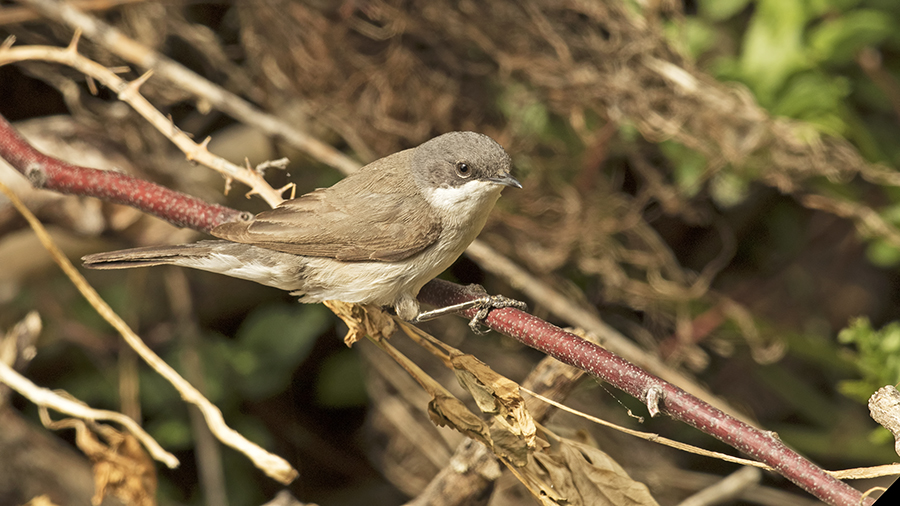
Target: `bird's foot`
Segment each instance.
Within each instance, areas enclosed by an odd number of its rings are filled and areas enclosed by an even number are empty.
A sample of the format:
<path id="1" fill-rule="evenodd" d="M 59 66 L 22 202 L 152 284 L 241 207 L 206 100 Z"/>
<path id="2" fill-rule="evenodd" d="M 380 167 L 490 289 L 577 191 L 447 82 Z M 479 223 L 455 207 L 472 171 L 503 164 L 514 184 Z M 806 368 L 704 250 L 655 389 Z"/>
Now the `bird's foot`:
<path id="1" fill-rule="evenodd" d="M 479 299 L 473 301 L 473 306 L 478 308 L 478 311 L 468 324 L 470 328 L 475 334 L 482 335 L 491 331 L 484 323 L 491 309 L 499 309 L 511 307 L 523 311 L 527 311 L 528 307 L 524 302 L 500 295 L 487 295 Z"/>
<path id="2" fill-rule="evenodd" d="M 418 323 L 449 314 L 473 308 L 479 309 L 469 323 L 469 327 L 475 334 L 483 335 L 491 330 L 481 330 L 490 310 L 512 307 L 527 312 L 527 305 L 523 302 L 500 295 L 488 295 L 482 286 L 473 284 L 467 287 L 470 293 L 479 298 L 468 301 L 420 313 L 410 322 Z"/>

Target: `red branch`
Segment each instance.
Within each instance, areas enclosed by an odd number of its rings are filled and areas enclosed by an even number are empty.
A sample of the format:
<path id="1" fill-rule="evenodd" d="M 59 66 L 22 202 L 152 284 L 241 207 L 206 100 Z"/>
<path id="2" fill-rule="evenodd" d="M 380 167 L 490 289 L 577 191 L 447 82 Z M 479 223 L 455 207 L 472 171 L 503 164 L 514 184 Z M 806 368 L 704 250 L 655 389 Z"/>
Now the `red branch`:
<path id="1" fill-rule="evenodd" d="M 612 353 L 544 321 L 516 309 L 507 308 L 491 310 L 485 322 L 491 328 L 593 375 L 647 403 L 650 392 L 656 391 L 659 408 L 669 415 L 713 436 L 771 466 L 784 476 L 828 504 L 846 506 L 860 505 L 861 493 L 830 475 L 786 446 L 770 433 L 761 431 L 733 418 L 682 390 L 650 374 Z M 223 206 L 211 204 L 155 184 L 117 173 L 74 166 L 39 153 L 15 132 L 6 120 L 0 115 L 0 155 L 31 181 L 36 186 L 74 195 L 93 196 L 104 200 L 132 206 L 180 226 L 206 231 L 223 222 L 236 219 L 240 212 Z M 439 307 L 466 301 L 477 296 L 462 286 L 440 280 L 433 280 L 424 287 L 418 296 L 422 302 Z M 474 317 L 475 309 L 462 312 L 469 318 Z M 862 504 L 872 504 L 872 498 Z"/>
<path id="2" fill-rule="evenodd" d="M 0 114 L 0 156 L 28 179 L 33 186 L 73 195 L 96 197 L 105 201 L 131 206 L 181 227 L 207 232 L 220 223 L 237 219 L 242 212 L 223 206 L 209 203 L 186 194 L 118 172 L 101 170 L 76 166 L 48 156 L 36 150 L 23 139 Z"/>
<path id="3" fill-rule="evenodd" d="M 759 430 L 726 414 L 720 410 L 643 370 L 609 351 L 529 314 L 513 308 L 491 310 L 484 323 L 489 327 L 568 364 L 583 370 L 627 393 L 647 404 L 650 391 L 657 390 L 658 408 L 670 416 L 717 438 L 735 448 L 772 467 L 785 477 L 826 503 L 833 505 L 858 506 L 861 500 L 860 492 L 831 476 L 814 464 L 786 446 L 772 433 Z M 438 307 L 462 303 L 483 295 L 454 283 L 436 279 L 425 285 L 419 295 L 420 301 Z M 477 308 L 461 312 L 468 318 L 474 318 Z"/>

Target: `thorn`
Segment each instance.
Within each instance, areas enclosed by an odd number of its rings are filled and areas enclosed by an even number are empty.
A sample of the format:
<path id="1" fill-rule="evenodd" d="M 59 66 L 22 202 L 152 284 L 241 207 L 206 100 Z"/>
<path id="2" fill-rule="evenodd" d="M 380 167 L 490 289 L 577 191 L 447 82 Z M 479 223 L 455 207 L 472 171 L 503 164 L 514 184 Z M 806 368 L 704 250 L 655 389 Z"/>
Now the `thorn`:
<path id="1" fill-rule="evenodd" d="M 0 46 L 0 51 L 8 50 L 9 49 L 15 44 L 16 40 L 16 39 L 15 35 L 9 35 Z"/>
<path id="2" fill-rule="evenodd" d="M 125 73 L 131 71 L 131 67 L 124 65 L 121 66 L 107 67 L 108 68 L 106 69 L 115 74 L 120 74 Z"/>
<path id="3" fill-rule="evenodd" d="M 227 196 L 231 190 L 232 189 L 233 179 L 230 175 L 225 177 L 225 182 L 224 195 Z"/>
<path id="4" fill-rule="evenodd" d="M 77 54 L 78 50 L 77 48 L 82 34 L 82 30 L 77 27 L 74 33 L 72 39 L 66 49 L 69 52 Z"/>
<path id="5" fill-rule="evenodd" d="M 291 195 L 290 200 L 294 199 L 296 194 L 296 184 L 292 182 L 293 183 L 289 183 L 282 187 L 276 190 L 277 193 L 280 197 L 286 191 L 284 190 L 290 189 L 291 191 Z"/>
<path id="6" fill-rule="evenodd" d="M 124 102 L 130 94 L 139 94 L 139 88 L 152 76 L 153 72 L 152 70 L 149 70 L 138 78 L 128 83 L 118 94 L 118 98 Z"/>
<path id="7" fill-rule="evenodd" d="M 246 199 L 250 199 L 252 195 L 259 194 L 259 193 L 256 189 L 252 188 L 245 194 L 245 197 Z"/>
<path id="8" fill-rule="evenodd" d="M 189 161 L 194 161 L 197 157 L 197 155 L 203 152 L 208 152 L 208 145 L 211 140 L 211 136 L 207 136 L 201 143 L 197 145 L 195 149 L 188 153 L 186 153 L 186 159 Z M 170 117 L 170 121 L 172 121 L 171 116 Z M 174 127 L 174 121 L 173 124 Z"/>
<path id="9" fill-rule="evenodd" d="M 98 89 L 95 80 L 90 76 L 86 76 L 86 82 L 89 89 L 89 91 L 93 96 L 97 96 L 98 94 Z"/>
<path id="10" fill-rule="evenodd" d="M 175 126 L 174 120 L 171 114 L 167 114 L 167 118 L 171 127 L 171 135 L 173 136 L 177 134 L 179 130 L 176 125 Z M 188 161 L 192 161 L 192 158 L 190 154 L 186 154 L 186 157 Z"/>
<path id="11" fill-rule="evenodd" d="M 185 132 L 179 129 L 175 123 L 173 118 L 171 114 L 167 114 L 167 118 L 170 124 L 171 130 L 170 136 L 175 136 L 179 134 L 183 135 L 189 138 L 189 139 L 193 139 L 193 135 L 191 133 Z M 186 154 L 186 159 L 189 161 L 193 161 L 192 157 Z"/>

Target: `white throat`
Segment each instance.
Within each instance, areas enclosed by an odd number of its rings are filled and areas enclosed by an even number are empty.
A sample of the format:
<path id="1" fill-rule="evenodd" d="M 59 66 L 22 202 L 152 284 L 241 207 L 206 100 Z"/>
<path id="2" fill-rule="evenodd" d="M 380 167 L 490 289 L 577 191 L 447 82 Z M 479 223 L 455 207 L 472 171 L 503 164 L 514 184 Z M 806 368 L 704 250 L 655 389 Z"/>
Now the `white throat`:
<path id="1" fill-rule="evenodd" d="M 474 180 L 457 187 L 443 187 L 423 190 L 423 196 L 434 208 L 444 227 L 464 226 L 468 224 L 477 224 L 477 231 L 481 230 L 487 217 L 501 193 L 503 186 L 489 181 Z"/>

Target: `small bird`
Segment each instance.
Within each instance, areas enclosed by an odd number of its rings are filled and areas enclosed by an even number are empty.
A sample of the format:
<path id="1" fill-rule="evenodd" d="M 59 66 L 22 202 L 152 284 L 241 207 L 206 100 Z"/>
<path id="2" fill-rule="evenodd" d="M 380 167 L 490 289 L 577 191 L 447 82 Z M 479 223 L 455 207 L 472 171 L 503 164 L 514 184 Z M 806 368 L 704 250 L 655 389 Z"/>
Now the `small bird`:
<path id="1" fill-rule="evenodd" d="M 87 255 L 83 259 L 85 267 L 96 269 L 114 269 L 171 264 L 220 273 L 289 291 L 306 304 L 330 300 L 392 307 L 400 318 L 410 321 L 423 320 L 416 297 L 421 287 L 451 265 L 481 231 L 503 187 L 522 187 L 510 173 L 510 158 L 503 148 L 488 136 L 471 132 L 450 132 L 413 148 L 376 160 L 328 188 L 322 188 L 283 203 L 246 221 L 228 222 L 215 227 L 210 233 L 219 239 L 172 246 L 148 247 Z"/>

